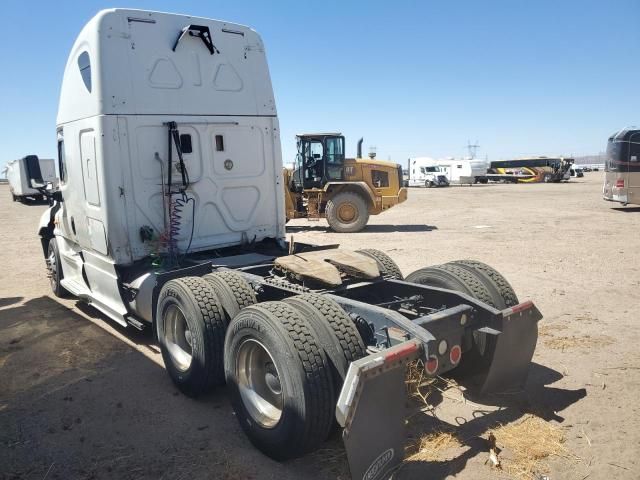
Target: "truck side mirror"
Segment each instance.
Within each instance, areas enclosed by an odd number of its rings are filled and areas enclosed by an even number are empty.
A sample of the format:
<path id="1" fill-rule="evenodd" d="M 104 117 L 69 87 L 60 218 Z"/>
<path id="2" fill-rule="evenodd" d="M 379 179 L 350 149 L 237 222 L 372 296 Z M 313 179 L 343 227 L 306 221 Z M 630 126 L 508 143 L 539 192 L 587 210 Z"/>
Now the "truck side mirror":
<path id="1" fill-rule="evenodd" d="M 24 161 L 27 177 L 29 181 L 29 185 L 34 188 L 42 188 L 45 186 L 43 180 L 38 157 L 35 155 L 29 155 L 24 157 Z"/>

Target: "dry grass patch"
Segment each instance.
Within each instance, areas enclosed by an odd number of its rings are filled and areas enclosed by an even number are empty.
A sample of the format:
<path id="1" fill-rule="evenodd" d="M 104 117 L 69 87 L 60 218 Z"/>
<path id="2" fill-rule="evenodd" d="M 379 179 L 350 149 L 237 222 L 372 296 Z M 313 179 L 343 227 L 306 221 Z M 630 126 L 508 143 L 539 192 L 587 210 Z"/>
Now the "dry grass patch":
<path id="1" fill-rule="evenodd" d="M 569 328 L 566 324 L 559 323 L 557 324 L 547 324 L 539 326 L 538 332 L 540 336 L 552 336 L 554 332 L 566 330 Z"/>
<path id="2" fill-rule="evenodd" d="M 574 335 L 570 336 L 554 336 L 544 341 L 545 346 L 553 349 L 560 350 L 570 349 L 574 348 L 587 349 L 609 345 L 615 342 L 614 338 L 604 335 L 597 335 L 593 336 L 589 335 Z"/>
<path id="3" fill-rule="evenodd" d="M 408 447 L 407 449 L 405 462 L 420 461 L 441 461 L 448 458 L 447 454 L 451 449 L 461 447 L 462 445 L 458 438 L 452 432 L 442 431 L 426 434 L 415 444 Z"/>
<path id="4" fill-rule="evenodd" d="M 539 479 L 539 475 L 548 473 L 549 469 L 547 462 L 548 458 L 554 456 L 570 459 L 577 459 L 566 448 L 564 432 L 560 427 L 533 415 L 528 415 L 518 422 L 499 426 L 491 431 L 496 439 L 496 446 L 502 450 L 499 456 L 502 469 L 513 477 L 524 480 Z"/>

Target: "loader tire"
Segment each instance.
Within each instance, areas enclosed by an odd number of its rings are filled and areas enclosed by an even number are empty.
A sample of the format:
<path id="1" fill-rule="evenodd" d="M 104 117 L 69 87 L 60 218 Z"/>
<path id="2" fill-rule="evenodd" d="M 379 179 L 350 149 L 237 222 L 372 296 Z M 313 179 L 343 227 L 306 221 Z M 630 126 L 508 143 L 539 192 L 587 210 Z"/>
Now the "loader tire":
<path id="1" fill-rule="evenodd" d="M 518 304 L 519 302 L 518 298 L 513 288 L 503 275 L 489 265 L 475 260 L 464 259 L 462 260 L 457 260 L 449 263 L 459 264 L 473 268 L 489 278 L 495 286 L 504 303 L 504 309 Z"/>
<path id="2" fill-rule="evenodd" d="M 225 343 L 225 373 L 232 404 L 241 426 L 253 444 L 264 453 L 272 458 L 280 461 L 300 456 L 314 449 L 327 438 L 333 423 L 335 405 L 333 383 L 327 359 L 309 322 L 292 306 L 283 302 L 265 302 L 244 308 L 231 322 Z"/>
<path id="3" fill-rule="evenodd" d="M 372 258 L 378 263 L 380 269 L 380 273 L 385 276 L 400 280 L 404 279 L 399 267 L 391 257 L 382 251 L 375 249 L 360 249 L 355 252 L 360 253 Z"/>
<path id="4" fill-rule="evenodd" d="M 202 277 L 212 285 L 216 293 L 224 311 L 227 324 L 244 308 L 257 303 L 255 293 L 249 284 L 241 275 L 236 272 L 230 271 L 220 271 L 205 275 Z"/>
<path id="5" fill-rule="evenodd" d="M 353 233 L 361 231 L 367 224 L 369 217 L 368 205 L 363 197 L 357 193 L 348 191 L 344 191 L 338 193 L 327 202 L 325 213 L 326 218 L 331 229 L 338 233 Z"/>
<path id="6" fill-rule="evenodd" d="M 339 394 L 350 363 L 361 358 L 366 355 L 366 348 L 355 325 L 341 307 L 334 301 L 322 295 L 309 293 L 287 298 L 284 302 L 293 306 L 309 321 L 319 343 L 324 350 L 331 367 L 333 375 L 335 394 Z"/>
<path id="7" fill-rule="evenodd" d="M 223 309 L 211 284 L 200 277 L 184 277 L 171 280 L 164 284 L 158 298 L 156 318 L 156 330 L 165 366 L 171 378 L 181 392 L 189 396 L 194 397 L 224 383 L 224 370 L 223 357 L 226 326 Z"/>

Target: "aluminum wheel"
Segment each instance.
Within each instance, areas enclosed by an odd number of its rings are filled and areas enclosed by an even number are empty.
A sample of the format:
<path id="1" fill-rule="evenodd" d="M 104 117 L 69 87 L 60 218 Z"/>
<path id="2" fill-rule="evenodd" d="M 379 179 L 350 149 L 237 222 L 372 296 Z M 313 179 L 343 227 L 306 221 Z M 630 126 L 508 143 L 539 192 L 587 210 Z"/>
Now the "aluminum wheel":
<path id="1" fill-rule="evenodd" d="M 170 355 L 172 362 L 177 369 L 183 372 L 187 370 L 190 366 L 192 361 L 192 335 L 183 312 L 177 305 L 173 304 L 168 307 L 165 314 L 163 331 L 164 335 L 164 342 Z"/>
<path id="2" fill-rule="evenodd" d="M 48 256 L 46 260 L 47 267 L 48 271 L 49 279 L 53 289 L 55 290 L 57 283 L 57 270 L 58 268 L 55 249 L 49 246 L 48 251 Z M 53 239 L 50 241 L 54 241 Z"/>
<path id="3" fill-rule="evenodd" d="M 266 428 L 272 428 L 276 426 L 282 416 L 283 402 L 283 395 L 279 372 L 272 357 L 263 344 L 253 339 L 247 339 L 239 347 L 235 365 L 236 370 L 235 375 L 238 380 L 238 385 L 241 398 L 245 407 L 255 422 Z"/>

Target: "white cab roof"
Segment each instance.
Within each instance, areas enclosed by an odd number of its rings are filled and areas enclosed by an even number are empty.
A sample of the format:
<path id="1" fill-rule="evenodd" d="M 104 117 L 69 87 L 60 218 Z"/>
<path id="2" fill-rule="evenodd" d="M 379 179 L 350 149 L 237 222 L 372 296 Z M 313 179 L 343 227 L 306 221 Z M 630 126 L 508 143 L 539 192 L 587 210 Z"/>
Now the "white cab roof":
<path id="1" fill-rule="evenodd" d="M 57 124 L 97 115 L 163 114 L 276 116 L 276 109 L 263 44 L 259 35 L 253 30 L 245 26 L 198 17 L 127 9 L 111 9 L 101 11 L 89 21 L 80 33 L 72 49 L 66 65 L 61 91 Z M 202 40 L 196 36 L 185 35 L 173 50 L 182 29 L 190 24 L 208 27 L 215 50 L 213 55 Z"/>

